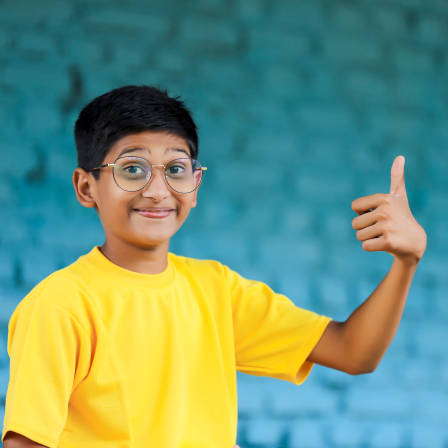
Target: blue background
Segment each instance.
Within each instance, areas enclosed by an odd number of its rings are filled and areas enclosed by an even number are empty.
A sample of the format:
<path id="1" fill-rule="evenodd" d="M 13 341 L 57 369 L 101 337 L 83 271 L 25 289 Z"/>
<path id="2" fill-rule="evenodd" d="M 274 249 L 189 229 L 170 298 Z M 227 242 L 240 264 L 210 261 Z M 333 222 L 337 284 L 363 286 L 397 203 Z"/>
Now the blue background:
<path id="1" fill-rule="evenodd" d="M 405 182 L 411 210 L 428 235 L 427 251 L 418 266 L 398 333 L 376 372 L 358 377 L 316 365 L 303 386 L 238 373 L 239 395 L 238 443 L 244 448 L 322 448 L 327 447 L 440 448 L 448 446 L 448 81 L 448 3 L 444 0 L 310 0 L 196 0 L 133 1 L 0 0 L 0 353 L 0 416 L 2 420 L 9 377 L 9 359 L 6 349 L 8 322 L 13 310 L 33 286 L 56 269 L 62 268 L 105 240 L 96 212 L 78 204 L 71 181 L 77 158 L 72 135 L 76 115 L 89 100 L 113 88 L 128 84 L 160 85 L 185 100 L 198 124 L 200 141 L 199 160 L 207 168 L 198 196 L 199 203 L 170 243 L 170 251 L 192 257 L 217 259 L 248 278 L 264 281 L 300 306 L 342 321 L 369 296 L 389 270 L 393 259 L 388 253 L 364 252 L 350 223 L 355 216 L 350 203 L 360 196 L 390 192 L 390 170 L 395 156 L 405 155 Z"/>

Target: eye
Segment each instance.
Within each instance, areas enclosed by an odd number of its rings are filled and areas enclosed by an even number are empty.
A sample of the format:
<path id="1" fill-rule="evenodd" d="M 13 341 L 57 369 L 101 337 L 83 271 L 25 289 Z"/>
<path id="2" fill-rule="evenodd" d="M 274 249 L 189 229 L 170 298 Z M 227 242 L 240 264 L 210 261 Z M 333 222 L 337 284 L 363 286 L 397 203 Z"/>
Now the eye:
<path id="1" fill-rule="evenodd" d="M 132 164 L 121 168 L 121 176 L 128 179 L 141 179 L 145 177 L 146 177 L 148 171 L 143 167 L 137 164 Z"/>
<path id="2" fill-rule="evenodd" d="M 133 165 L 126 167 L 122 170 L 125 171 L 129 174 L 138 174 L 145 171 L 139 166 L 137 165 Z"/>
<path id="3" fill-rule="evenodd" d="M 178 176 L 184 174 L 185 170 L 185 167 L 179 164 L 175 164 L 168 167 L 167 172 L 168 175 L 173 176 Z"/>

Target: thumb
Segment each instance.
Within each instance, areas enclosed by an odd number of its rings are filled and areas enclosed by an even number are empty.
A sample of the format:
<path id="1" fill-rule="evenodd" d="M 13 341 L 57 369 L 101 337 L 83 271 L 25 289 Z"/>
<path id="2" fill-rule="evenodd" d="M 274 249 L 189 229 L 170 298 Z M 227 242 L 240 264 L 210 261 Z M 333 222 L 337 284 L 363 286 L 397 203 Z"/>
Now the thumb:
<path id="1" fill-rule="evenodd" d="M 404 177 L 404 170 L 405 158 L 402 156 L 397 156 L 394 161 L 391 170 L 391 182 L 390 195 L 401 195 L 407 199 Z"/>

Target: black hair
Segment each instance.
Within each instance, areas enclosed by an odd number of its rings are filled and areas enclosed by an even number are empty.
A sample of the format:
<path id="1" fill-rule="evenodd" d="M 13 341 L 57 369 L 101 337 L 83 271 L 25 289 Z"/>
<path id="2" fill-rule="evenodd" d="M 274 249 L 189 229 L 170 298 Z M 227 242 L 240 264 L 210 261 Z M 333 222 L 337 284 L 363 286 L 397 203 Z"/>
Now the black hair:
<path id="1" fill-rule="evenodd" d="M 197 127 L 192 118 L 192 113 L 177 96 L 170 97 L 167 90 L 160 87 L 128 85 L 110 91 L 94 99 L 82 109 L 75 124 L 74 133 L 79 166 L 87 171 L 101 165 L 113 145 L 120 139 L 128 135 L 146 131 L 164 131 L 184 139 L 189 147 L 192 158 L 197 159 L 198 151 L 198 142 Z M 91 172 L 97 180 L 101 170 L 96 170 Z"/>

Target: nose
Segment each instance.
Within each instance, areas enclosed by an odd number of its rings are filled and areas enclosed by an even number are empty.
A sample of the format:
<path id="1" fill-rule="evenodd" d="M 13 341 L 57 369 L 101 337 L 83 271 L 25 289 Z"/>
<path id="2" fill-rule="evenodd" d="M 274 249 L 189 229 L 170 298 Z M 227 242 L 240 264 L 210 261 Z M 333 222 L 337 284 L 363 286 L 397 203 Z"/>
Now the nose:
<path id="1" fill-rule="evenodd" d="M 157 202 L 159 202 L 171 194 L 169 186 L 167 184 L 165 176 L 165 170 L 163 166 L 159 165 L 153 165 L 150 179 L 148 183 L 142 191 L 142 195 L 145 197 L 149 197 L 153 199 Z"/>

